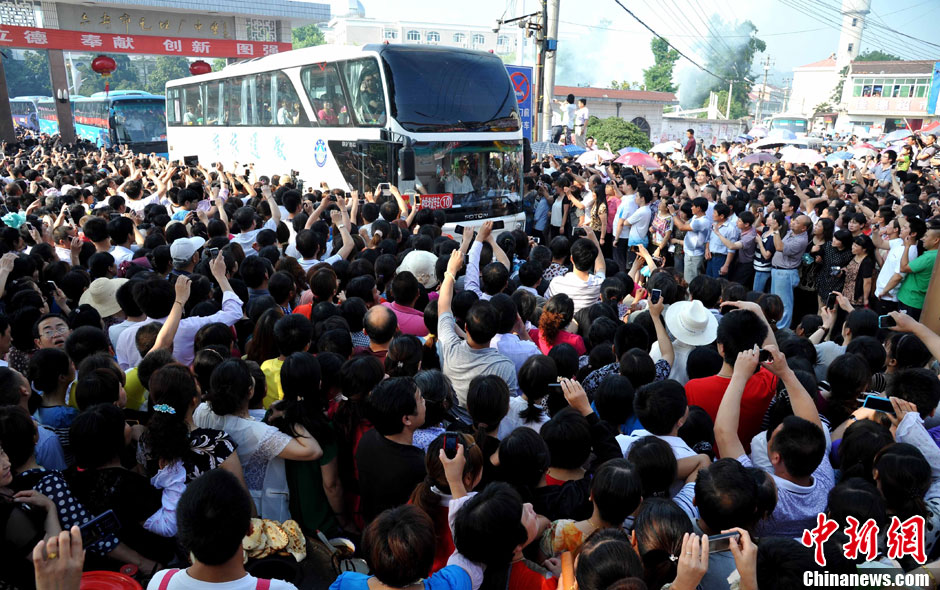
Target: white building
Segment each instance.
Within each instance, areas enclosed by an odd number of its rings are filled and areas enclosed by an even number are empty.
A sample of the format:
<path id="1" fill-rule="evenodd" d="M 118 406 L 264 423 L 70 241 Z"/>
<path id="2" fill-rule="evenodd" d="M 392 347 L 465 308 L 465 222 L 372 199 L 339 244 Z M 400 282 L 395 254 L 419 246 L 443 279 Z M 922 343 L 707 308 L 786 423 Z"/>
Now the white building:
<path id="1" fill-rule="evenodd" d="M 935 60 L 915 61 L 874 61 L 852 62 L 843 89 L 840 113 L 835 125 L 836 131 L 845 132 L 861 129 L 874 133 L 887 132 L 908 127 L 915 130 L 938 118 L 927 113 L 927 101 Z"/>
<path id="2" fill-rule="evenodd" d="M 611 117 L 618 117 L 632 123 L 650 136 L 654 143 L 658 143 L 658 134 L 663 125 L 663 106 L 679 104 L 674 93 L 632 90 L 618 90 L 588 87 L 574 87 L 554 85 L 554 99 L 564 101 L 568 94 L 573 94 L 576 99 L 585 99 L 590 115 L 603 119 Z"/>
<path id="3" fill-rule="evenodd" d="M 814 116 L 815 107 L 823 103 L 828 103 L 834 106 L 831 96 L 838 83 L 840 69 L 833 55 L 826 59 L 794 68 L 793 73 L 793 84 L 787 107 L 788 111 L 794 114 L 798 113 L 808 117 Z"/>

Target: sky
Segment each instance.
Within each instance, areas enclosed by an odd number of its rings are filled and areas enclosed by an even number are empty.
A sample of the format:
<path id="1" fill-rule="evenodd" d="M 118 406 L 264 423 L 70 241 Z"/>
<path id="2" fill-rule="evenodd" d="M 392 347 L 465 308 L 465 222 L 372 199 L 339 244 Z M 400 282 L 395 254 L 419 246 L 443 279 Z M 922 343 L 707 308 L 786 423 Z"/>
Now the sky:
<path id="1" fill-rule="evenodd" d="M 756 63 L 769 55 L 774 64 L 769 72 L 768 83 L 781 85 L 784 78 L 792 76 L 792 68 L 824 59 L 836 50 L 839 33 L 834 25 L 840 0 L 621 0 L 636 16 L 698 63 L 705 66 L 706 55 L 743 40 L 723 35 L 723 44 L 702 48 L 701 39 L 706 30 L 705 20 L 715 13 L 726 21 L 752 21 L 758 29 L 757 36 L 767 43 L 767 51 L 757 55 L 752 72 L 756 77 L 764 72 Z M 642 70 L 654 62 L 649 46 L 652 35 L 613 0 L 561 0 L 559 19 L 559 63 L 566 65 L 557 73 L 556 84 L 607 86 L 611 80 L 642 81 Z M 940 0 L 872 0 L 869 20 L 939 46 L 932 46 L 906 39 L 892 32 L 866 25 L 861 50 L 881 49 L 909 59 L 940 59 L 940 35 L 936 34 L 936 23 L 940 21 Z M 541 10 L 539 0 L 475 0 L 471 3 L 434 0 L 362 0 L 367 18 L 490 25 L 504 14 L 508 18 Z M 674 78 L 680 82 L 697 69 L 687 59 L 679 59 Z"/>

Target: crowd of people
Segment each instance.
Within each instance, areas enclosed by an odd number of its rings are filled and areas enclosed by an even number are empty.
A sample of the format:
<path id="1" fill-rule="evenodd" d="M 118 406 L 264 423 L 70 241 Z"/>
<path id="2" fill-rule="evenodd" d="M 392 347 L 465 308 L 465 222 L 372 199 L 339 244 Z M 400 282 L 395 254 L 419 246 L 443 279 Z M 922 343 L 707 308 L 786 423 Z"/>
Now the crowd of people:
<path id="1" fill-rule="evenodd" d="M 301 581 L 301 586 L 354 590 L 549 590 L 787 588 L 802 585 L 804 571 L 854 573 L 877 568 L 935 576 L 940 556 L 939 336 L 919 321 L 940 240 L 937 175 L 928 165 L 898 171 L 890 154 L 879 167 L 772 164 L 738 167 L 717 151 L 699 159 L 665 160 L 657 171 L 544 157 L 527 165 L 521 193 L 534 205 L 526 230 L 500 231 L 489 221 L 447 236 L 445 211 L 419 209 L 393 185 L 387 195 L 335 189 L 299 190 L 290 176 L 266 176 L 249 166 L 183 166 L 155 156 L 61 145 L 55 137 L 30 136 L 4 148 L 0 172 L 4 208 L 0 237 L 0 588 L 77 588 L 83 571 L 129 569 L 152 590 L 293 588 L 292 583 L 249 575 L 241 539 L 252 532 L 252 517 L 297 522 L 312 544 L 319 534 L 351 539 L 370 570 Z M 880 527 L 871 559 L 843 555 L 848 518 Z M 922 517 L 921 556 L 896 552 L 889 525 Z M 825 567 L 800 539 L 822 513 L 840 525 L 825 547 Z"/>

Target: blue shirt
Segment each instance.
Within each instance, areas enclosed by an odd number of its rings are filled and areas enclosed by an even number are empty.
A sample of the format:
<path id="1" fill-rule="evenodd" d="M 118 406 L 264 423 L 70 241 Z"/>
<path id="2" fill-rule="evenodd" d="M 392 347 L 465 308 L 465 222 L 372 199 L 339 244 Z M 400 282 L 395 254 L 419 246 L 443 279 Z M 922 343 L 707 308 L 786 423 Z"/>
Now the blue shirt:
<path id="1" fill-rule="evenodd" d="M 694 217 L 690 222 L 691 229 L 687 231 L 684 240 L 684 247 L 685 253 L 691 256 L 704 256 L 705 245 L 709 238 L 710 226 L 707 217 L 703 216 L 701 217 Z"/>
<path id="2" fill-rule="evenodd" d="M 434 573 L 422 581 L 426 590 L 472 590 L 471 578 L 464 569 L 454 564 L 443 568 Z M 330 586 L 330 590 L 369 590 L 368 580 L 371 576 L 356 572 L 347 572 L 342 573 Z"/>
<path id="3" fill-rule="evenodd" d="M 534 215 L 534 229 L 541 231 L 544 231 L 548 225 L 551 206 L 544 197 L 540 197 L 536 205 Z"/>
<path id="4" fill-rule="evenodd" d="M 712 254 L 727 254 L 729 250 L 727 246 L 722 241 L 717 234 L 719 233 L 732 243 L 740 240 L 740 233 L 733 221 L 729 220 L 725 220 L 723 224 L 718 227 L 718 232 L 712 231 L 709 234 L 709 249 Z"/>

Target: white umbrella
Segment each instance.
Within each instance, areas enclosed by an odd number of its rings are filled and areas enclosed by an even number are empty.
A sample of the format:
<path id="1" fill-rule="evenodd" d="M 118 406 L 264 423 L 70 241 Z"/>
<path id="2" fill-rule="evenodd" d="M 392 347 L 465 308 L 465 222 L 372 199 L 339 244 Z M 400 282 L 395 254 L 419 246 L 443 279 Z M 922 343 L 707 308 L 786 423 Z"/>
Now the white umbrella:
<path id="1" fill-rule="evenodd" d="M 782 161 L 797 164 L 804 164 L 811 165 L 824 160 L 824 156 L 812 149 L 802 149 L 789 146 L 781 151 L 782 157 Z"/>
<path id="2" fill-rule="evenodd" d="M 747 134 L 751 136 L 757 138 L 765 137 L 768 133 L 768 131 L 765 127 L 761 126 L 754 126 Z"/>
<path id="3" fill-rule="evenodd" d="M 592 166 L 596 165 L 600 162 L 606 161 L 614 159 L 617 156 L 606 150 L 589 150 L 578 156 L 576 160 L 577 163 L 583 165 Z"/>
<path id="4" fill-rule="evenodd" d="M 860 159 L 869 156 L 874 156 L 877 154 L 876 150 L 869 148 L 856 148 L 850 150 L 856 159 Z"/>
<path id="5" fill-rule="evenodd" d="M 675 141 L 668 141 L 656 145 L 652 147 L 649 151 L 651 153 L 657 153 L 670 154 L 674 151 L 678 149 L 682 149 L 683 147 L 679 142 Z"/>

